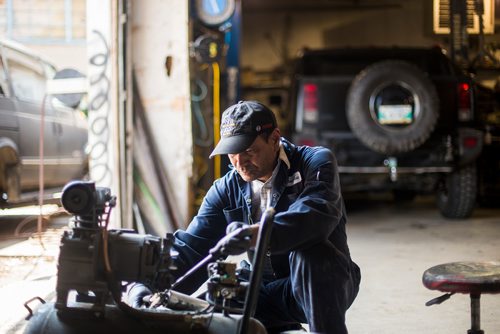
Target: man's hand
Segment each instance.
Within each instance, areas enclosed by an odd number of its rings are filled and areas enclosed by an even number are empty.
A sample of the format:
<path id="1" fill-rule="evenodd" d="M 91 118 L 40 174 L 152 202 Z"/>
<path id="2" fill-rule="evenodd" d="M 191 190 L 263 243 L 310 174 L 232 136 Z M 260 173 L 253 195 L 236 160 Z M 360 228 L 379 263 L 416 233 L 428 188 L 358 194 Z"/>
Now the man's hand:
<path id="1" fill-rule="evenodd" d="M 152 295 L 152 291 L 144 285 L 139 283 L 134 283 L 128 288 L 127 295 L 127 301 L 129 305 L 135 308 L 140 308 L 146 305 L 145 298 L 148 299 L 147 297 Z"/>
<path id="2" fill-rule="evenodd" d="M 227 226 L 226 232 L 230 232 L 215 245 L 210 251 L 210 255 L 211 254 L 216 257 L 223 256 L 234 255 L 238 255 L 243 253 L 249 249 L 252 243 L 253 230 L 250 226 L 240 222 L 234 222 Z"/>
<path id="3" fill-rule="evenodd" d="M 226 230 L 226 235 L 227 235 L 236 230 L 243 227 L 248 226 L 248 225 L 243 222 L 238 221 L 234 221 L 227 225 Z"/>

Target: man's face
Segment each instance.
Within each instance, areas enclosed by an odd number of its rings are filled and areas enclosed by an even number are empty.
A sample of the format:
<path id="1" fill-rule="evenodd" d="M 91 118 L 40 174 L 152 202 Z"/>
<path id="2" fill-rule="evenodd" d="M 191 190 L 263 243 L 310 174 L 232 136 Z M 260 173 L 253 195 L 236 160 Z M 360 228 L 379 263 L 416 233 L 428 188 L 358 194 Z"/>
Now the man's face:
<path id="1" fill-rule="evenodd" d="M 267 140 L 260 136 L 258 136 L 249 148 L 242 152 L 235 154 L 228 154 L 229 159 L 239 174 L 247 183 L 257 179 L 264 182 L 271 177 L 272 173 L 277 162 L 279 147 L 280 132 L 276 128 L 270 135 Z"/>

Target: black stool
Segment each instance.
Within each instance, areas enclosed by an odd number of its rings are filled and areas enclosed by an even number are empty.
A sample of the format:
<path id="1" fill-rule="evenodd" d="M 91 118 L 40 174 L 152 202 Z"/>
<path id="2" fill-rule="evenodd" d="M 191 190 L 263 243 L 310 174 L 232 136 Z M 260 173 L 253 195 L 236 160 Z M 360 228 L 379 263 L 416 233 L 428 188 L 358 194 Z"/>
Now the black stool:
<path id="1" fill-rule="evenodd" d="M 484 293 L 500 293 L 500 262 L 453 262 L 435 266 L 426 270 L 423 275 L 423 283 L 428 289 L 446 292 L 448 294 L 433 299 L 426 303 L 427 306 L 441 303 L 448 299 L 455 293 L 465 293 L 470 294 L 471 304 L 471 328 L 466 332 L 469 334 L 482 334 L 485 332 L 480 329 L 480 296 Z"/>

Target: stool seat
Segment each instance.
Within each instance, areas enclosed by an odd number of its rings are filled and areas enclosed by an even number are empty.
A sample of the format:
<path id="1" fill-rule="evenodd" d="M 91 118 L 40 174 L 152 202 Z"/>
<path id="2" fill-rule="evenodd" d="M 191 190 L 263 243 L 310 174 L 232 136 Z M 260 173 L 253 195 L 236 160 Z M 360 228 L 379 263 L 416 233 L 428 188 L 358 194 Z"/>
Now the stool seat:
<path id="1" fill-rule="evenodd" d="M 500 262 L 453 262 L 438 265 L 430 268 L 425 271 L 422 279 L 424 286 L 431 290 L 436 290 L 444 292 L 476 294 L 490 293 L 488 294 L 500 293 Z"/>
<path id="2" fill-rule="evenodd" d="M 428 289 L 440 291 L 448 293 L 425 303 L 427 306 L 439 304 L 448 299 L 452 295 L 456 293 L 465 293 L 470 294 L 471 312 L 471 328 L 466 332 L 469 334 L 484 334 L 480 327 L 480 302 L 481 294 L 486 293 L 492 294 L 496 293 L 500 293 L 500 262 L 453 262 L 438 265 L 430 268 L 425 271 L 422 278 L 423 283 Z"/>

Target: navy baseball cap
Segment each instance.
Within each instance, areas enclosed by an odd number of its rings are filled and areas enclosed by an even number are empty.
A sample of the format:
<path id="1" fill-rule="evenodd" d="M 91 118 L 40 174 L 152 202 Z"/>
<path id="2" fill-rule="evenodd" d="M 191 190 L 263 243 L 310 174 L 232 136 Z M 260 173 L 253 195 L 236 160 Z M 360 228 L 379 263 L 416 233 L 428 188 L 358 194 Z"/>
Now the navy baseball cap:
<path id="1" fill-rule="evenodd" d="M 277 123 L 274 113 L 267 107 L 261 103 L 256 101 L 239 101 L 238 103 L 231 106 L 224 111 L 222 116 L 220 132 L 221 138 L 220 140 L 210 155 L 211 158 L 216 155 L 227 154 L 235 154 L 245 151 L 254 141 L 258 135 L 264 132 L 272 130 L 277 127 Z"/>

